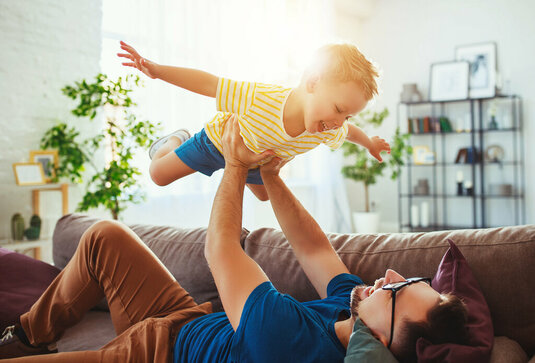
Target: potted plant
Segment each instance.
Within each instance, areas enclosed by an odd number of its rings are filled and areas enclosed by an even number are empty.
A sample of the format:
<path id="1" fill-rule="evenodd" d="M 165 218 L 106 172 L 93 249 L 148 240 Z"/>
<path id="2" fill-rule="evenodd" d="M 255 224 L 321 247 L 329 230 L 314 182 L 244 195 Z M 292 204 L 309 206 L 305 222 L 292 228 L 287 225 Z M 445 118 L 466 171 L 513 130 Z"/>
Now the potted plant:
<path id="1" fill-rule="evenodd" d="M 128 203 L 138 203 L 146 197 L 140 187 L 138 178 L 141 173 L 131 162 L 136 149 L 147 149 L 153 140 L 159 125 L 146 120 L 140 121 L 130 110 L 135 104 L 130 96 L 134 86 L 140 86 L 139 77 L 135 76 L 120 77 L 115 81 L 102 74 L 98 74 L 93 82 L 83 81 L 62 88 L 62 92 L 71 99 L 78 101 L 78 105 L 71 112 L 85 122 L 94 120 L 100 111 L 104 117 L 104 127 L 93 137 L 80 140 L 80 132 L 62 122 L 47 130 L 41 141 L 41 149 L 58 149 L 59 165 L 54 165 L 55 173 L 55 181 L 63 177 L 74 183 L 81 183 L 88 164 L 92 173 L 86 183 L 86 192 L 77 208 L 78 211 L 84 211 L 101 206 L 110 211 L 113 218 L 117 219 Z M 107 163 L 103 166 L 94 157 L 97 150 L 106 150 Z"/>
<path id="2" fill-rule="evenodd" d="M 390 170 L 392 180 L 396 180 L 400 172 L 400 168 L 409 155 L 412 154 L 412 148 L 408 143 L 409 134 L 401 134 L 398 126 L 390 144 L 391 148 L 391 152 L 389 156 L 384 158 L 382 163 L 378 161 L 370 155 L 367 149 L 345 141 L 342 147 L 344 156 L 351 156 L 352 164 L 343 166 L 341 171 L 345 178 L 364 183 L 365 211 L 353 213 L 353 221 L 357 232 L 364 233 L 376 233 L 378 229 L 379 216 L 377 212 L 372 211 L 369 195 L 369 186 L 375 184 L 384 171 Z M 384 108 L 381 112 L 364 111 L 349 121 L 362 128 L 376 128 L 380 126 L 389 114 L 388 108 Z"/>

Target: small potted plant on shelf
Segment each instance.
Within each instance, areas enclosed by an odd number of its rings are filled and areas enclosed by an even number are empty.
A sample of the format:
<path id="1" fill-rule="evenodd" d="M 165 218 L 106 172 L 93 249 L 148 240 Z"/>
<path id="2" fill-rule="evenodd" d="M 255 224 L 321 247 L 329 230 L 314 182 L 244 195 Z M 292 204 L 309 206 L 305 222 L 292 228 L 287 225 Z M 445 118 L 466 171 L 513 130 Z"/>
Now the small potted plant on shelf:
<path id="1" fill-rule="evenodd" d="M 347 142 L 342 145 L 344 156 L 349 157 L 348 160 L 352 160 L 352 164 L 343 166 L 341 171 L 345 178 L 364 183 L 365 212 L 353 212 L 353 221 L 357 232 L 364 233 L 376 233 L 378 230 L 379 214 L 370 208 L 371 203 L 369 196 L 369 186 L 375 184 L 384 171 L 390 170 L 392 180 L 396 180 L 399 176 L 401 167 L 412 152 L 412 148 L 408 143 L 409 134 L 401 134 L 399 126 L 390 142 L 391 150 L 390 156 L 384 157 L 382 164 L 369 154 L 368 150 L 360 146 Z M 384 108 L 381 112 L 364 111 L 349 121 L 364 129 L 379 127 L 389 114 L 388 108 Z"/>

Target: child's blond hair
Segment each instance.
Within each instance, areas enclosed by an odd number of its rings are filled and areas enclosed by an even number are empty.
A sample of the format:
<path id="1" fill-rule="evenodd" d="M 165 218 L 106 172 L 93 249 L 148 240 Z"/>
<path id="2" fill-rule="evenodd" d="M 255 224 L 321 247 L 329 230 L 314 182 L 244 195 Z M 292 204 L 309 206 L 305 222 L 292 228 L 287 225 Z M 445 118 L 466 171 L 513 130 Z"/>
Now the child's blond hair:
<path id="1" fill-rule="evenodd" d="M 379 75 L 377 68 L 369 61 L 365 57 L 358 49 L 355 45 L 348 43 L 337 43 L 326 45 L 318 49 L 311 64 L 304 73 L 304 80 L 313 74 L 319 75 L 320 78 L 342 82 L 354 81 L 362 87 L 365 97 L 367 101 L 371 100 L 377 93 L 377 84 L 376 79 Z"/>

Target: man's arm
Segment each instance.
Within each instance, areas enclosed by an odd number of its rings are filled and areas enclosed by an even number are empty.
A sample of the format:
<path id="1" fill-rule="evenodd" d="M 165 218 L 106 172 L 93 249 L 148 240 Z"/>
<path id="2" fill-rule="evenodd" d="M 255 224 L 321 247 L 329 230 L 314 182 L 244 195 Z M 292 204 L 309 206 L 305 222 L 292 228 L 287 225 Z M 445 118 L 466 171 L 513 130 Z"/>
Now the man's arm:
<path id="1" fill-rule="evenodd" d="M 269 163 L 261 167 L 261 175 L 277 219 L 297 258 L 302 268 L 322 299 L 327 296 L 327 286 L 333 277 L 342 273 L 350 273 L 333 248 L 325 234 L 317 223 L 295 197 L 278 175 L 278 171 L 283 164 L 277 157 Z"/>
<path id="2" fill-rule="evenodd" d="M 119 57 L 127 58 L 131 62 L 124 62 L 123 65 L 135 68 L 139 70 L 151 78 L 158 78 L 174 85 L 199 94 L 215 98 L 216 96 L 219 77 L 203 71 L 189 68 L 161 65 L 151 61 L 143 57 L 131 46 L 121 41 L 121 48 L 128 53 L 117 53 Z"/>
<path id="3" fill-rule="evenodd" d="M 263 282 L 269 280 L 260 267 L 243 250 L 240 244 L 243 196 L 245 183 L 249 166 L 266 158 L 271 153 L 265 152 L 259 155 L 253 153 L 246 148 L 239 134 L 239 126 L 237 120 L 234 116 L 227 121 L 223 138 L 223 153 L 226 163 L 222 180 L 215 197 L 210 218 L 205 248 L 205 256 L 216 284 L 226 314 L 234 330 L 238 328 L 241 316 L 246 300 L 254 289 Z"/>

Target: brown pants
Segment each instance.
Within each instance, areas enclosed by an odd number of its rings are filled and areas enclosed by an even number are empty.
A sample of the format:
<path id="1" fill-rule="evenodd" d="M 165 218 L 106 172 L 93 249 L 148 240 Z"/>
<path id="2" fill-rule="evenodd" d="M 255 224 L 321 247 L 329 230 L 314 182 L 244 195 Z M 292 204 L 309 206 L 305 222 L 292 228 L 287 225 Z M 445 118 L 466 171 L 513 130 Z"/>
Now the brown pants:
<path id="1" fill-rule="evenodd" d="M 29 311 L 21 316 L 21 324 L 32 345 L 55 343 L 67 328 L 79 322 L 87 311 L 93 307 L 105 295 L 107 299 L 117 337 L 97 351 L 80 351 L 16 358 L 15 362 L 148 362 L 170 362 L 175 339 L 180 327 L 198 317 L 211 313 L 211 303 L 197 305 L 192 298 L 179 284 L 159 260 L 132 231 L 123 225 L 112 221 L 102 221 L 91 226 L 83 235 L 73 258 Z"/>

